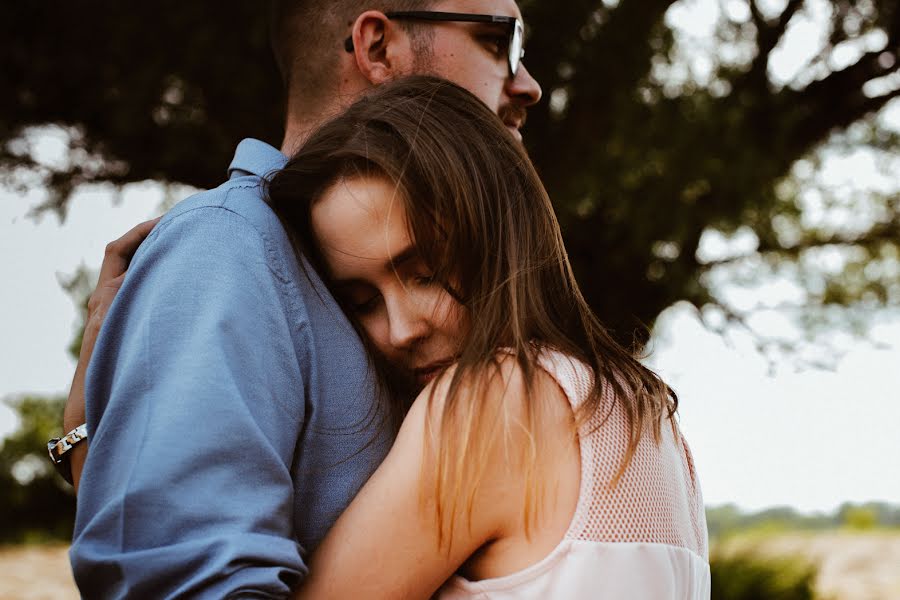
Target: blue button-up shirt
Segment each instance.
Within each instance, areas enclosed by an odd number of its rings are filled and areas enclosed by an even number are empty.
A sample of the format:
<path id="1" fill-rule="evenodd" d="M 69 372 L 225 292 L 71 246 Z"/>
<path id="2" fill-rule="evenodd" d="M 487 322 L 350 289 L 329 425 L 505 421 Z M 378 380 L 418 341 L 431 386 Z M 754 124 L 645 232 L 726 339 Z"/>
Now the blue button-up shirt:
<path id="1" fill-rule="evenodd" d="M 283 154 L 257 140 L 244 140 L 238 147 L 226 184 L 184 200 L 166 215 L 135 254 L 124 283 L 108 313 L 87 374 L 86 397 L 90 451 L 82 476 L 71 559 L 76 580 L 86 598 L 283 598 L 305 573 L 304 555 L 313 549 L 385 455 L 391 439 L 375 394 L 374 375 L 355 332 L 311 269 L 301 269 L 285 232 L 264 199 L 263 177 L 284 165 Z"/>

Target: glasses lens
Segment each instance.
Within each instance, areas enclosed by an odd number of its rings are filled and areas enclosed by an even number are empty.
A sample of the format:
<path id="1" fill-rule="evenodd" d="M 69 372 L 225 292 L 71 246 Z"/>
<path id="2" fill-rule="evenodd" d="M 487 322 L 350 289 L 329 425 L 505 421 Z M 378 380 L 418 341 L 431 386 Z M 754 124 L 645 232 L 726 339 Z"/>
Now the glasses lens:
<path id="1" fill-rule="evenodd" d="M 515 77 L 521 60 L 524 55 L 523 41 L 524 35 L 524 29 L 521 21 L 516 20 L 513 28 L 512 35 L 509 46 L 509 66 L 511 76 Z"/>

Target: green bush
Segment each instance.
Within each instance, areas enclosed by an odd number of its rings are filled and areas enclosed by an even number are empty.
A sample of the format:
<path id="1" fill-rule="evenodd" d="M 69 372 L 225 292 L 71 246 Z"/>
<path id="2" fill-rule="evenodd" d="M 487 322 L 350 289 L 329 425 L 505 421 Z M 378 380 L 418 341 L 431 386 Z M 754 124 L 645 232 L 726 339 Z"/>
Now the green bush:
<path id="1" fill-rule="evenodd" d="M 847 506 L 841 510 L 841 519 L 845 527 L 856 530 L 870 530 L 875 528 L 878 524 L 879 516 L 876 510 L 873 506 Z"/>
<path id="2" fill-rule="evenodd" d="M 712 556 L 710 562 L 712 581 L 711 600 L 812 600 L 816 598 L 814 587 L 817 572 L 815 566 L 790 558 L 766 558 L 744 553 L 727 556 Z"/>
<path id="3" fill-rule="evenodd" d="M 20 421 L 20 427 L 0 443 L 0 544 L 70 539 L 74 522 L 75 502 L 72 488 L 55 472 L 46 456 L 46 442 L 50 437 L 60 435 L 64 397 L 45 398 L 26 396 L 4 400 L 16 412 Z"/>

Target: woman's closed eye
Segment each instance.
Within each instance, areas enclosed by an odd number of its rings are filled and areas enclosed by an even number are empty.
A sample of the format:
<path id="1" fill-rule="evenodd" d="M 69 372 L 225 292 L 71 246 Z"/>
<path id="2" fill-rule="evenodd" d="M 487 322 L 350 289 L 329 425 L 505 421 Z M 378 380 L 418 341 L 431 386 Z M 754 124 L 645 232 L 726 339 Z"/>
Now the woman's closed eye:
<path id="1" fill-rule="evenodd" d="M 350 301 L 350 309 L 355 313 L 361 315 L 365 315 L 374 311 L 377 307 L 381 299 L 381 294 L 376 294 L 368 299 L 361 301 Z"/>
<path id="2" fill-rule="evenodd" d="M 435 278 L 433 274 L 426 275 L 417 275 L 413 277 L 414 284 L 426 286 L 435 283 Z"/>
<path id="3" fill-rule="evenodd" d="M 344 300 L 349 309 L 356 314 L 361 315 L 366 315 L 375 311 L 383 298 L 379 292 L 365 294 L 344 294 Z M 408 280 L 407 285 L 413 285 L 421 287 L 433 286 L 436 282 L 434 275 L 430 273 L 413 274 Z"/>
<path id="4" fill-rule="evenodd" d="M 374 286 L 364 285 L 355 283 L 345 287 L 342 286 L 335 290 L 336 296 L 347 309 L 355 314 L 361 315 L 365 315 L 373 312 L 381 300 L 381 294 Z"/>

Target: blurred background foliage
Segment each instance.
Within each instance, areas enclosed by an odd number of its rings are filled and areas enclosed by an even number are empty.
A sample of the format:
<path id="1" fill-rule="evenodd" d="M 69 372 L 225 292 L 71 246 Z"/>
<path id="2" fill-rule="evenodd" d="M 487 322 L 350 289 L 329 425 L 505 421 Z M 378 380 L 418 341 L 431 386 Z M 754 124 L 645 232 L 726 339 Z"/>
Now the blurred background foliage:
<path id="1" fill-rule="evenodd" d="M 712 35 L 698 43 L 673 26 L 677 9 L 697 3 L 693 0 L 522 0 L 521 5 L 529 26 L 526 65 L 543 86 L 545 100 L 530 110 L 525 141 L 556 206 L 574 266 L 588 301 L 623 342 L 643 338 L 659 312 L 681 300 L 693 304 L 709 327 L 749 326 L 755 311 L 777 308 L 792 316 L 809 338 L 822 323 L 862 323 L 872 310 L 900 303 L 900 184 L 889 160 L 900 147 L 900 134 L 885 127 L 874 115 L 900 94 L 900 0 L 722 0 Z M 0 183 L 14 188 L 47 189 L 40 211 L 56 212 L 62 220 L 74 189 L 93 184 L 120 186 L 146 180 L 207 189 L 220 183 L 237 141 L 249 135 L 279 145 L 282 113 L 278 76 L 268 50 L 266 15 L 260 4 L 240 1 L 129 3 L 89 0 L 77 3 L 7 2 L 0 25 Z M 60 433 L 62 398 L 7 398 L 19 416 L 20 428 L 3 441 L 0 458 L 0 542 L 69 537 L 75 512 L 71 491 L 51 470 L 43 451 L 46 438 Z M 714 598 L 812 599 L 813 568 L 749 556 L 713 554 Z M 709 526 L 714 538 L 744 530 L 897 528 L 900 520 L 896 506 L 847 505 L 832 515 L 807 516 L 782 508 L 746 515 L 732 505 L 709 510 Z M 830 153 L 847 153 L 865 148 L 897 185 L 879 191 L 836 190 L 818 181 Z M 826 17 L 817 53 L 788 77 L 773 68 L 772 58 L 814 13 Z M 722 291 L 721 281 L 745 283 L 787 276 L 801 291 L 777 306 L 735 303 Z M 65 133 L 69 152 L 63 160 L 45 161 L 35 152 L 36 140 L 48 127 Z M 760 349 L 777 358 L 796 343 L 757 332 Z M 88 273 L 79 273 L 65 284 L 75 298 L 84 298 L 92 283 Z M 726 250 L 716 253 L 703 250 L 709 238 L 726 240 Z"/>
<path id="2" fill-rule="evenodd" d="M 745 534 L 749 532 L 758 532 L 764 534 L 786 531 L 818 531 L 840 529 L 851 531 L 889 530 L 900 531 L 900 505 L 895 505 L 885 502 L 870 502 L 862 504 L 845 503 L 832 513 L 802 513 L 791 507 L 775 507 L 756 512 L 749 513 L 741 510 L 735 505 L 724 505 L 716 507 L 708 507 L 706 513 L 710 537 L 714 539 L 723 539 L 736 534 Z"/>
<path id="3" fill-rule="evenodd" d="M 671 26 L 677 11 L 697 2 L 666 0 L 522 0 L 521 5 L 530 29 L 525 63 L 544 88 L 544 100 L 530 111 L 525 140 L 558 210 L 573 263 L 589 302 L 624 342 L 640 336 L 662 310 L 681 300 L 694 304 L 714 327 L 746 322 L 756 307 L 739 307 L 717 294 L 714 283 L 720 266 L 735 279 L 787 273 L 803 287 L 802 296 L 786 308 L 807 325 L 828 319 L 830 305 L 874 309 L 900 300 L 900 198 L 895 191 L 846 199 L 824 190 L 814 198 L 825 209 L 848 209 L 863 218 L 850 227 L 801 218 L 814 181 L 808 180 L 823 144 L 897 153 L 899 134 L 881 127 L 872 116 L 900 93 L 900 14 L 897 0 L 731 0 L 720 2 L 718 20 L 703 48 Z M 125 184 L 149 179 L 204 188 L 219 184 L 237 141 L 248 135 L 279 145 L 282 116 L 279 82 L 267 44 L 266 11 L 257 3 L 229 0 L 214 3 L 162 1 L 140 4 L 91 0 L 73 4 L 27 2 L 10 4 L 0 26 L 2 61 L 0 107 L 0 167 L 11 185 L 47 185 L 45 208 L 63 215 L 74 188 L 91 183 Z M 821 37 L 807 42 L 821 51 L 788 78 L 772 69 L 772 60 L 790 34 L 817 14 L 825 20 Z M 65 129 L 70 149 L 68 160 L 44 165 L 32 154 L 33 131 L 49 124 Z M 749 234 L 752 250 L 737 255 L 705 256 L 700 241 L 710 232 Z M 762 349 L 778 350 L 784 340 L 759 338 Z"/>
<path id="4" fill-rule="evenodd" d="M 46 445 L 48 439 L 58 436 L 65 397 L 39 398 L 25 396 L 4 401 L 16 411 L 20 424 L 19 429 L 5 438 L 0 447 L 0 543 L 15 543 L 70 539 L 74 522 L 74 497 L 71 487 L 58 476 L 47 458 Z"/>
<path id="5" fill-rule="evenodd" d="M 795 559 L 779 558 L 764 558 L 751 554 L 745 554 L 720 558 L 711 562 L 712 591 L 711 600 L 813 600 L 818 597 L 815 592 L 816 569 L 812 565 Z"/>

